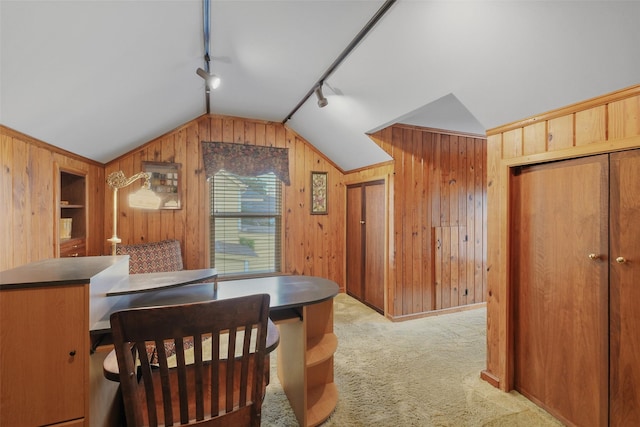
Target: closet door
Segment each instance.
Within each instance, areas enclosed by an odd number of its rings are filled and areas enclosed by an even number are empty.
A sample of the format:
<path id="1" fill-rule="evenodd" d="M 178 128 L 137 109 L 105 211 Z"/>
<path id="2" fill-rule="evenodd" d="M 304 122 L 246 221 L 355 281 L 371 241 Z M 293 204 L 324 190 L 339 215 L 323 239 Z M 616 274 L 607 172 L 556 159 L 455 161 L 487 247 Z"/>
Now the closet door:
<path id="1" fill-rule="evenodd" d="M 384 219 L 385 205 L 385 187 L 383 181 L 376 184 L 364 186 L 365 203 L 364 222 L 365 231 L 364 274 L 364 302 L 369 305 L 383 312 L 384 310 L 384 249 L 385 223 Z"/>
<path id="2" fill-rule="evenodd" d="M 363 247 L 363 234 L 364 228 L 362 225 L 363 194 L 361 186 L 347 186 L 347 223 L 346 228 L 347 236 L 346 241 L 347 245 L 346 256 L 347 265 L 346 270 L 347 279 L 346 284 L 346 289 L 348 294 L 359 300 L 363 299 L 362 283 L 363 281 L 364 260 L 362 255 Z"/>
<path id="3" fill-rule="evenodd" d="M 512 282 L 514 286 L 512 298 L 514 334 L 514 385 L 517 390 L 566 423 L 584 426 L 605 426 L 608 418 L 608 220 L 608 155 L 602 155 L 523 168 L 512 177 L 511 221 L 515 230 L 510 250 Z"/>
<path id="4" fill-rule="evenodd" d="M 610 410 L 610 422 L 612 426 L 640 426 L 640 310 L 638 306 L 640 302 L 640 150 L 611 154 L 611 217 L 610 282 L 610 361 L 611 365 L 610 388 L 611 397 Z"/>
<path id="5" fill-rule="evenodd" d="M 385 215 L 385 186 L 384 181 L 381 180 L 347 186 L 347 293 L 382 313 L 384 309 Z"/>

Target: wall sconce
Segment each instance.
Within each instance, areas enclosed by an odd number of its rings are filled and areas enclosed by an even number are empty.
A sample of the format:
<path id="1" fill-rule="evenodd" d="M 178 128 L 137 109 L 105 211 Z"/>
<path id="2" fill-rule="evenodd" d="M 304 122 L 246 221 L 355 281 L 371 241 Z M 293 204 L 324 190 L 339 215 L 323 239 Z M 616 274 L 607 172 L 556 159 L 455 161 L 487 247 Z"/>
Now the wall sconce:
<path id="1" fill-rule="evenodd" d="M 116 255 L 116 245 L 122 241 L 117 235 L 117 220 L 118 190 L 127 186 L 139 179 L 145 180 L 141 188 L 137 191 L 129 195 L 129 205 L 131 208 L 150 209 L 159 209 L 161 200 L 150 188 L 150 174 L 145 172 L 140 172 L 127 179 L 122 171 L 112 172 L 108 177 L 106 181 L 109 187 L 113 189 L 113 236 L 108 240 L 112 245 L 112 255 Z"/>

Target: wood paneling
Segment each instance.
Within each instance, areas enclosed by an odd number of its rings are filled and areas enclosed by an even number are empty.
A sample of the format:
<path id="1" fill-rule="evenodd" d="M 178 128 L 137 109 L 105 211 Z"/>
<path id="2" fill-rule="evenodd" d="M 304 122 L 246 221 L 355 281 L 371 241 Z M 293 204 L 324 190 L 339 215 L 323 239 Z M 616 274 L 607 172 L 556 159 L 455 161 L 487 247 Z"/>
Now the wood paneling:
<path id="1" fill-rule="evenodd" d="M 183 208 L 179 210 L 164 210 L 148 212 L 129 209 L 125 202 L 128 194 L 135 189 L 135 184 L 119 191 L 118 234 L 123 243 L 151 242 L 171 238 L 181 240 L 185 267 L 191 269 L 208 267 L 208 185 L 203 168 L 200 141 L 213 141 L 289 148 L 291 186 L 283 186 L 283 271 L 287 273 L 319 276 L 330 279 L 344 287 L 345 214 L 345 191 L 343 173 L 298 135 L 281 124 L 234 117 L 207 115 L 192 121 L 169 133 L 158 138 L 107 164 L 105 174 L 121 170 L 128 176 L 140 171 L 142 160 L 181 163 Z M 328 215 L 310 215 L 310 172 L 312 171 L 328 171 Z M 111 236 L 112 229 L 110 193 L 105 198 L 105 234 Z M 106 240 L 103 250 L 108 251 Z"/>
<path id="2" fill-rule="evenodd" d="M 630 149 L 640 147 L 640 85 L 631 87 L 493 129 L 488 130 L 488 151 L 487 155 L 488 179 L 487 227 L 488 233 L 487 267 L 488 271 L 487 330 L 487 369 L 482 376 L 505 391 L 513 388 L 513 336 L 510 300 L 511 284 L 508 259 L 511 230 L 507 201 L 510 197 L 509 178 L 511 168 L 525 165 Z M 526 149 L 519 153 L 510 142 L 518 140 L 513 135 L 524 134 L 524 145 Z M 552 143 L 542 144 L 551 137 Z"/>
<path id="3" fill-rule="evenodd" d="M 58 191 L 54 165 L 56 163 L 61 167 L 85 172 L 87 176 L 88 199 L 87 203 L 91 220 L 87 230 L 87 251 L 89 255 L 102 255 L 104 195 L 104 172 L 103 165 L 65 151 L 0 125 L 0 195 L 3 205 L 3 212 L 0 216 L 0 238 L 4 243 L 0 248 L 0 271 L 43 259 L 55 257 L 54 247 L 58 231 L 54 226 L 54 220 L 57 210 Z"/>
<path id="4" fill-rule="evenodd" d="M 484 271 L 485 245 L 486 178 L 485 174 L 486 142 L 484 138 L 410 126 L 394 125 L 373 135 L 373 140 L 393 157 L 395 166 L 390 184 L 390 212 L 390 261 L 388 279 L 388 315 L 396 319 L 435 310 L 482 302 L 486 299 L 486 276 Z"/>
<path id="5" fill-rule="evenodd" d="M 346 261 L 345 252 L 346 183 L 386 179 L 391 206 L 387 206 L 387 234 L 386 287 L 389 317 L 400 319 L 434 310 L 438 299 L 441 308 L 484 301 L 487 290 L 484 264 L 486 225 L 485 169 L 486 144 L 483 138 L 436 130 L 397 125 L 382 130 L 373 135 L 374 141 L 395 159 L 391 162 L 344 173 L 297 134 L 279 123 L 223 116 L 207 115 L 198 118 L 129 152 L 105 165 L 85 159 L 4 127 L 0 128 L 0 160 L 2 165 L 0 185 L 6 218 L 0 225 L 0 238 L 9 243 L 0 250 L 0 270 L 54 256 L 54 220 L 55 210 L 54 165 L 87 172 L 89 223 L 87 231 L 87 251 L 89 255 L 109 254 L 110 246 L 106 239 L 112 235 L 112 193 L 105 183 L 105 176 L 120 169 L 128 176 L 140 171 L 142 161 L 173 162 L 182 164 L 181 189 L 183 208 L 178 210 L 145 211 L 128 209 L 126 201 L 135 184 L 119 190 L 118 235 L 125 244 L 174 238 L 181 240 L 185 267 L 190 269 L 206 267 L 209 259 L 208 236 L 208 184 L 204 175 L 200 149 L 200 141 L 217 141 L 289 148 L 291 186 L 284 186 L 283 269 L 285 273 L 321 276 L 336 281 L 344 291 Z M 434 271 L 436 226 L 456 234 L 454 273 L 457 283 L 447 285 L 446 295 L 436 288 Z M 328 215 L 311 215 L 309 186 L 311 170 L 328 172 Z"/>

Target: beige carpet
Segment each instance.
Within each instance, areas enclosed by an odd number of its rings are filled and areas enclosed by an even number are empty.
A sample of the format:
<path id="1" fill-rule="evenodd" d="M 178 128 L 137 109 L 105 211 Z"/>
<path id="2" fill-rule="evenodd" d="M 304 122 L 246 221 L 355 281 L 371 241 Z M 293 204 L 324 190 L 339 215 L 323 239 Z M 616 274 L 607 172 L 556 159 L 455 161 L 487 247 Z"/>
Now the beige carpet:
<path id="1" fill-rule="evenodd" d="M 563 425 L 516 392 L 504 393 L 480 379 L 480 371 L 485 368 L 486 339 L 486 309 L 482 308 L 403 322 L 392 322 L 345 294 L 340 294 L 335 298 L 334 313 L 334 328 L 340 344 L 334 358 L 334 378 L 339 391 L 339 400 L 335 412 L 322 426 L 386 426 L 393 427 L 416 426 L 557 426 Z M 297 426 L 296 420 L 276 376 L 276 355 L 271 362 L 272 383 L 268 386 L 263 408 L 263 426 Z"/>

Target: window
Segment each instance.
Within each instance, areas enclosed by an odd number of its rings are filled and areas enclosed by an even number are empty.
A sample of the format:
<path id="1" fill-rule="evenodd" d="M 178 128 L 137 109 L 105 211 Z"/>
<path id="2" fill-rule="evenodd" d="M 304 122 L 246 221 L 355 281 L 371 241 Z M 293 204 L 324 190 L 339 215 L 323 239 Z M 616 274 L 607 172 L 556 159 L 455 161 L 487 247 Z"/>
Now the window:
<path id="1" fill-rule="evenodd" d="M 281 272 L 281 182 L 273 173 L 252 177 L 236 175 L 220 169 L 210 181 L 211 205 L 210 209 L 211 265 L 217 269 L 219 276 L 260 274 Z"/>

